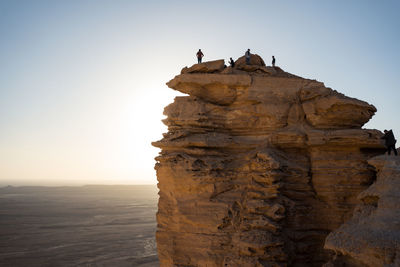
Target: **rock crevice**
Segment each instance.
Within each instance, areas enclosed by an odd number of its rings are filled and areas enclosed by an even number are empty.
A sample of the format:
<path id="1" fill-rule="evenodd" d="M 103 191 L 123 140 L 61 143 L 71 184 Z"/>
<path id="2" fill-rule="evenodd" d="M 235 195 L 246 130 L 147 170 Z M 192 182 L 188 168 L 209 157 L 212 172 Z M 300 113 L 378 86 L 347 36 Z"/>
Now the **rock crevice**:
<path id="1" fill-rule="evenodd" d="M 344 257 L 352 258 L 354 266 L 400 266 L 400 225 L 399 221 L 400 207 L 399 201 L 400 195 L 400 157 L 388 156 L 383 155 L 372 158 L 367 162 L 375 168 L 377 174 L 377 179 L 369 188 L 357 195 L 361 203 L 357 205 L 353 213 L 353 217 L 340 227 L 328 235 L 325 245 L 325 248 L 336 251 L 337 257 L 330 262 L 333 266 Z"/>

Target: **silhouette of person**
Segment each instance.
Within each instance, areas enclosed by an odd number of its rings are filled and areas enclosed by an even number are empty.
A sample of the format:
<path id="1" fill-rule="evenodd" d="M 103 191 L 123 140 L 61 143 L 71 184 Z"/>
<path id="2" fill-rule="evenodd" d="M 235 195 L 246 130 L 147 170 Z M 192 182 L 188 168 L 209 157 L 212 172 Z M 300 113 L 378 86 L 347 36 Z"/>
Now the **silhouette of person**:
<path id="1" fill-rule="evenodd" d="M 276 61 L 274 56 L 272 56 L 272 66 L 275 67 L 275 63 Z"/>
<path id="2" fill-rule="evenodd" d="M 245 52 L 246 64 L 249 65 L 250 63 L 250 55 L 251 57 L 250 49 L 249 49 Z"/>
<path id="3" fill-rule="evenodd" d="M 394 152 L 395 156 L 397 156 L 397 151 L 395 147 L 396 141 L 397 141 L 394 137 L 392 130 L 384 130 L 384 134 L 381 138 L 381 139 L 385 139 L 385 145 L 387 149 L 388 155 L 390 155 L 392 149 Z"/>
<path id="4" fill-rule="evenodd" d="M 204 55 L 201 50 L 200 48 L 196 54 L 198 61 L 198 63 L 202 63 L 202 58 Z"/>
<path id="5" fill-rule="evenodd" d="M 230 59 L 229 63 L 232 68 L 234 68 L 235 64 L 234 60 L 231 58 Z"/>

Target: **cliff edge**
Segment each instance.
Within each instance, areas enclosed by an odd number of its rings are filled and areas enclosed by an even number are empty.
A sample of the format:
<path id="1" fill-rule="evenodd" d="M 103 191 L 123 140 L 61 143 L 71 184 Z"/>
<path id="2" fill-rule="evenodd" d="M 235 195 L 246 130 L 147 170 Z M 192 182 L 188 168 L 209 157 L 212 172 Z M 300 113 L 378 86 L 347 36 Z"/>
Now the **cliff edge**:
<path id="1" fill-rule="evenodd" d="M 185 69 L 167 84 L 171 88 L 189 95 L 175 98 L 174 102 L 165 108 L 164 113 L 167 117 L 164 122 L 169 128 L 162 140 L 152 143 L 161 149 L 156 165 L 160 198 L 157 216 L 157 246 L 161 266 L 320 266 L 332 259 L 334 252 L 324 249 L 325 237 L 350 218 L 354 208 L 359 202 L 357 196 L 375 181 L 375 171 L 369 167 L 367 160 L 384 152 L 380 138 L 382 133 L 376 130 L 360 129 L 376 112 L 375 107 L 363 101 L 348 97 L 324 86 L 321 82 L 302 78 L 284 71 L 278 67 L 268 67 L 258 55 L 252 55 L 250 65 L 246 65 L 244 58 L 237 59 L 235 68 L 225 67 L 223 60 L 201 63 Z"/>

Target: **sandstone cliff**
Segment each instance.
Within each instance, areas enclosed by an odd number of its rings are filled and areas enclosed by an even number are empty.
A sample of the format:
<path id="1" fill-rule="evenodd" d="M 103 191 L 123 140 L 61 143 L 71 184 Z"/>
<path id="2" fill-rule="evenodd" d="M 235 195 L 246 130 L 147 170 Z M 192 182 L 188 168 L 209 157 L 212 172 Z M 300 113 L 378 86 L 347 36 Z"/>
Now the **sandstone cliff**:
<path id="1" fill-rule="evenodd" d="M 337 261 L 344 256 L 353 258 L 355 263 L 361 266 L 400 266 L 400 161 L 400 157 L 388 156 L 382 155 L 367 161 L 377 169 L 377 179 L 375 183 L 357 197 L 363 202 L 357 206 L 354 212 L 353 218 L 329 235 L 326 241 L 325 248 L 335 250 L 338 255 L 331 263 L 334 266 Z"/>
<path id="2" fill-rule="evenodd" d="M 175 98 L 174 102 L 165 108 L 167 131 L 163 139 L 152 144 L 162 149 L 156 165 L 159 193 L 157 244 L 161 266 L 320 266 L 330 260 L 334 253 L 324 249 L 324 241 L 327 235 L 351 217 L 351 213 L 358 202 L 357 195 L 373 183 L 376 174 L 368 166 L 367 159 L 382 153 L 381 135 L 380 131 L 360 129 L 376 112 L 375 107 L 357 99 L 347 97 L 327 87 L 323 83 L 289 74 L 278 67 L 267 67 L 259 56 L 253 54 L 250 65 L 246 65 L 243 58 L 238 60 L 235 68 L 224 68 L 224 60 L 201 63 L 185 69 L 167 84 L 171 88 L 189 95 Z"/>

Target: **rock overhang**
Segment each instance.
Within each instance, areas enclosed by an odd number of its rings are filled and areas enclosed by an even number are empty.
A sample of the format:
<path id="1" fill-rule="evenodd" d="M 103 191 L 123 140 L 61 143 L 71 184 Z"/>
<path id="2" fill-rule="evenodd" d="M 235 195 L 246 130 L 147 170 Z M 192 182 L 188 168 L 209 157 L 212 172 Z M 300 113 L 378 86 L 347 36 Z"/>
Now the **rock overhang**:
<path id="1" fill-rule="evenodd" d="M 168 87 L 181 92 L 213 104 L 226 106 L 238 104 L 245 102 L 261 103 L 265 104 L 269 103 L 271 107 L 275 104 L 275 108 L 279 110 L 278 105 L 285 106 L 286 112 L 289 114 L 291 106 L 298 106 L 307 122 L 315 128 L 328 129 L 336 129 L 352 127 L 360 127 L 370 120 L 376 111 L 375 107 L 363 101 L 345 96 L 329 88 L 325 87 L 323 83 L 313 80 L 306 79 L 284 72 L 285 76 L 257 72 L 223 73 L 220 68 L 212 68 L 213 70 L 220 69 L 219 73 L 208 71 L 203 68 L 195 68 L 196 65 L 213 66 L 217 63 L 204 62 L 206 63 L 196 64 L 189 69 L 197 69 L 193 72 L 187 71 L 177 76 L 167 83 Z M 223 60 L 218 60 L 218 65 L 223 65 Z"/>

